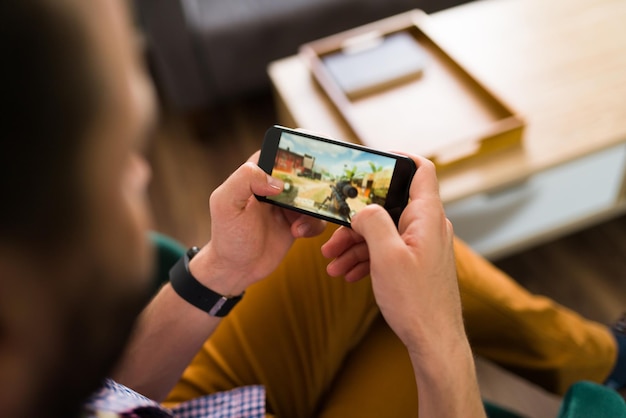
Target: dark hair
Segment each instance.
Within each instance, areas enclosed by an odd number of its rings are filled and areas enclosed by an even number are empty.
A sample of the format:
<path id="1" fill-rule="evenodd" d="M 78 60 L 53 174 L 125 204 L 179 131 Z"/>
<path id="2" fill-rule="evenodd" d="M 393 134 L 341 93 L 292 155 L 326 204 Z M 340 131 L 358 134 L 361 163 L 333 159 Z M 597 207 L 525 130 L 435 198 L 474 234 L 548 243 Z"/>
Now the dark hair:
<path id="1" fill-rule="evenodd" d="M 1 0 L 0 8 L 0 241 L 30 245 L 50 245 L 76 231 L 82 215 L 79 164 L 79 160 L 89 128 L 97 111 L 95 72 L 92 68 L 84 25 L 74 11 L 57 0 Z"/>

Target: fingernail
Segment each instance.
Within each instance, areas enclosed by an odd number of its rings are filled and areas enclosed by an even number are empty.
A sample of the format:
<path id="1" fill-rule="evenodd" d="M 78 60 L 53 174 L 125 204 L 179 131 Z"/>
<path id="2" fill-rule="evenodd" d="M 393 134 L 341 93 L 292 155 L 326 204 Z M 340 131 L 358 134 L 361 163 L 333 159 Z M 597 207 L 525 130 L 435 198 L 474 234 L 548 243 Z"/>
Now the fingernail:
<path id="1" fill-rule="evenodd" d="M 268 175 L 267 177 L 268 179 L 268 184 L 273 188 L 278 190 L 282 190 L 283 188 L 283 181 L 279 179 Z"/>

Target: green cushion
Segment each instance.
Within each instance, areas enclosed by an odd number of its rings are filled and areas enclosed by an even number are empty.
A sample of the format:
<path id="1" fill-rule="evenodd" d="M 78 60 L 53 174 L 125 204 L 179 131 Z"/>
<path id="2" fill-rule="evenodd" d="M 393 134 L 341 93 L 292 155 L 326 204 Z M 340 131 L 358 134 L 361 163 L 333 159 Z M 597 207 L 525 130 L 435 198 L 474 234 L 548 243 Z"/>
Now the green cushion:
<path id="1" fill-rule="evenodd" d="M 558 418 L 599 418 L 603 417 L 618 418 L 626 418 L 626 404 L 624 400 L 617 392 L 599 384 L 586 381 L 582 381 L 573 385 L 568 391 L 565 396 L 559 413 Z"/>

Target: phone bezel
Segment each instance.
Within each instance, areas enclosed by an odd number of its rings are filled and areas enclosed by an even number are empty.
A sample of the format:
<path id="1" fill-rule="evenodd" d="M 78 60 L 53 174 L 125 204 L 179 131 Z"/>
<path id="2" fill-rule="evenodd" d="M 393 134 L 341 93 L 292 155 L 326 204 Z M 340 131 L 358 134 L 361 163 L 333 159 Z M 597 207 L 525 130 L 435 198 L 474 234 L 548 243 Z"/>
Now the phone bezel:
<path id="1" fill-rule="evenodd" d="M 408 203 L 409 197 L 409 190 L 413 176 L 417 169 L 415 162 L 410 158 L 403 155 L 385 152 L 356 144 L 317 135 L 276 125 L 267 130 L 264 138 L 258 164 L 265 172 L 271 175 L 273 170 L 280 140 L 283 132 L 315 140 L 333 144 L 395 159 L 396 163 L 385 201 L 384 207 L 391 216 L 397 226 L 402 212 Z M 331 222 L 350 227 L 350 222 L 280 202 L 261 196 L 255 196 L 261 201 L 266 202 Z"/>

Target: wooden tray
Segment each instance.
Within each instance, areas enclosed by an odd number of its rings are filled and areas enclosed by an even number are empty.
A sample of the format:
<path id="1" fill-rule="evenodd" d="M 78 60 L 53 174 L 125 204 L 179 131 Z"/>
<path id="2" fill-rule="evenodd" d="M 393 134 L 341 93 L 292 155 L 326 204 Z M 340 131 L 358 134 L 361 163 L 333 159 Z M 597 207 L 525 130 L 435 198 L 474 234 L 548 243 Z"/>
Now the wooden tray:
<path id="1" fill-rule="evenodd" d="M 299 54 L 306 62 L 315 78 L 362 144 L 380 149 L 413 152 L 429 157 L 441 168 L 468 158 L 502 149 L 521 145 L 524 126 L 524 120 L 508 105 L 494 94 L 480 81 L 471 75 L 437 44 L 428 31 L 428 16 L 420 10 L 413 10 L 393 17 L 302 45 Z M 362 96 L 349 98 L 339 86 L 322 61 L 325 56 L 342 51 L 346 45 L 353 45 L 356 39 L 375 36 L 386 36 L 403 31 L 410 33 L 425 54 L 425 66 L 420 77 L 410 79 L 386 86 Z"/>

